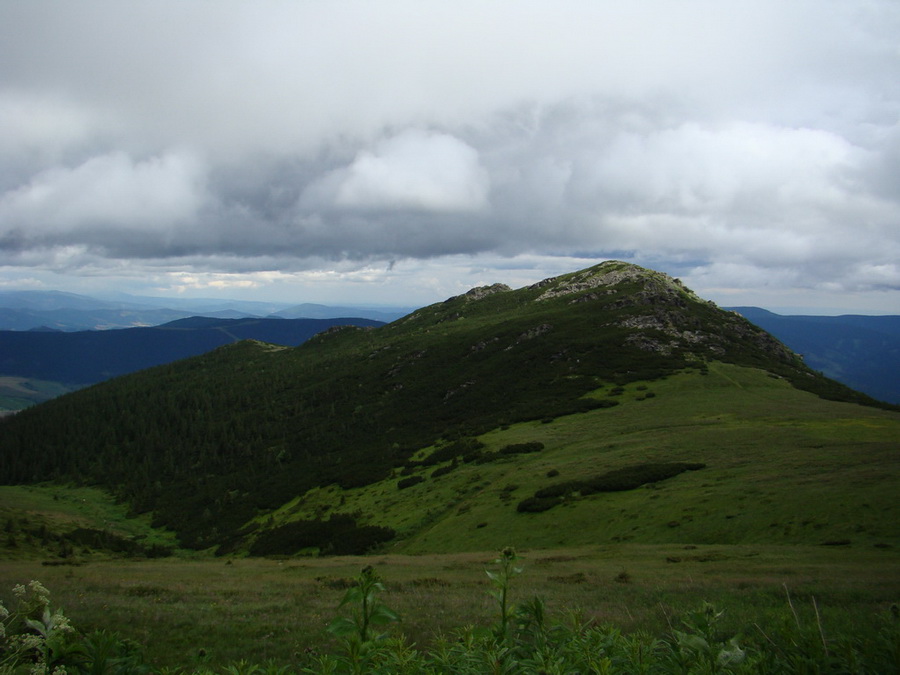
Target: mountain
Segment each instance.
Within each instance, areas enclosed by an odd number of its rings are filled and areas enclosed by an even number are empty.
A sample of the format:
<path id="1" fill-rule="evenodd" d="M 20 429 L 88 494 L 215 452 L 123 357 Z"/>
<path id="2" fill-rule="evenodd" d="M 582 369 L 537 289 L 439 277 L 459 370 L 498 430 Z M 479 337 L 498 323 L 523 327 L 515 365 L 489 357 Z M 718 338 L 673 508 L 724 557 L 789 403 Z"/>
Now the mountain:
<path id="1" fill-rule="evenodd" d="M 0 330 L 25 331 L 39 329 L 71 332 L 93 330 L 103 330 L 157 325 L 192 315 L 187 312 L 168 309 L 89 309 L 85 310 L 60 308 L 47 310 L 33 310 L 0 308 Z"/>
<path id="2" fill-rule="evenodd" d="M 400 551 L 485 550 L 504 544 L 539 547 L 619 542 L 746 543 L 759 542 L 900 544 L 900 506 L 895 498 L 900 412 L 818 374 L 776 339 L 736 313 L 721 310 L 666 275 L 621 262 L 608 262 L 514 291 L 500 284 L 477 288 L 378 328 L 336 327 L 292 348 L 245 340 L 193 358 L 137 372 L 38 405 L 0 423 L 0 481 L 11 484 L 62 481 L 103 486 L 138 512 L 153 511 L 155 524 L 176 530 L 182 547 L 264 555 L 304 552 L 358 553 L 380 545 Z"/>
<path id="3" fill-rule="evenodd" d="M 166 298 L 117 294 L 105 299 L 57 291 L 0 291 L 0 330 L 30 330 L 41 327 L 64 331 L 100 330 L 154 326 L 196 315 L 235 319 L 256 317 L 333 319 L 351 316 L 385 322 L 389 322 L 408 314 L 412 309 L 395 307 L 354 307 L 280 303 L 203 298 Z"/>
<path id="4" fill-rule="evenodd" d="M 43 311 L 50 311 L 63 309 L 71 310 L 117 309 L 124 308 L 123 304 L 100 300 L 87 296 L 59 291 L 0 291 L 0 307 L 12 309 Z M 130 308 L 135 308 L 140 306 L 129 302 Z"/>
<path id="5" fill-rule="evenodd" d="M 794 351 L 802 355 L 808 366 L 875 398 L 900 405 L 900 316 L 869 316 L 855 315 L 833 316 L 783 316 L 756 307 L 737 307 L 732 309 L 775 336 Z"/>
<path id="6" fill-rule="evenodd" d="M 67 331 L 90 330 L 155 325 L 190 316 L 190 313 L 133 301 L 109 301 L 82 295 L 57 291 L 1 291 L 0 296 L 0 330 L 28 331 L 37 328 Z"/>
<path id="7" fill-rule="evenodd" d="M 381 322 L 354 318 L 326 319 L 262 319 L 258 318 L 226 319 L 207 317 L 190 317 L 154 327 L 103 331 L 64 332 L 46 330 L 20 331 L 0 331 L 0 374 L 62 383 L 68 386 L 82 386 L 95 383 L 142 369 L 197 355 L 227 344 L 247 339 L 254 339 L 281 345 L 296 346 L 321 331 L 340 325 L 377 326 Z"/>
<path id="8" fill-rule="evenodd" d="M 415 308 L 399 308 L 395 307 L 385 308 L 345 307 L 334 307 L 310 303 L 304 303 L 273 313 L 273 316 L 285 318 L 332 318 L 349 315 L 372 319 L 388 323 L 405 316 L 415 310 Z"/>

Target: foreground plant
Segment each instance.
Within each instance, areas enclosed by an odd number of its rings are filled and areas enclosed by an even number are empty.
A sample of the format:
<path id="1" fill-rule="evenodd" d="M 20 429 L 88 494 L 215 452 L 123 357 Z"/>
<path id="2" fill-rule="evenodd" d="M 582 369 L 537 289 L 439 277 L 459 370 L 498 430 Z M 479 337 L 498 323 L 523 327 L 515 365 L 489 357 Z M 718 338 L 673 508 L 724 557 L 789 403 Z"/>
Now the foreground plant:
<path id="1" fill-rule="evenodd" d="M 304 670 L 310 673 L 363 673 L 378 672 L 375 665 L 378 660 L 388 655 L 402 652 L 402 641 L 396 641 L 389 649 L 386 640 L 386 633 L 372 634 L 372 628 L 385 626 L 399 621 L 398 615 L 379 600 L 379 594 L 385 591 L 385 587 L 372 566 L 367 566 L 361 570 L 354 585 L 348 589 L 339 605 L 339 609 L 349 606 L 350 616 L 339 616 L 332 620 L 326 629 L 334 635 L 345 639 L 346 656 L 332 658 L 327 656 L 315 657 L 314 668 Z M 388 672 L 402 672 L 397 669 Z"/>
<path id="2" fill-rule="evenodd" d="M 80 637 L 61 609 L 51 610 L 50 593 L 39 581 L 33 580 L 26 585 L 15 585 L 12 590 L 15 605 L 10 610 L 0 603 L 0 675 L 27 672 L 31 675 L 64 675 L 73 673 L 131 675 L 142 675 L 150 671 L 138 646 L 114 633 L 99 631 Z"/>
<path id="3" fill-rule="evenodd" d="M 790 598 L 781 621 L 747 627 L 748 634 L 739 637 L 721 621 L 724 613 L 706 602 L 696 611 L 684 613 L 668 635 L 659 637 L 643 632 L 625 634 L 613 625 L 600 625 L 574 611 L 554 621 L 539 598 L 513 606 L 509 601 L 510 580 L 521 573 L 514 550 L 504 549 L 489 576 L 505 629 L 469 626 L 438 638 L 430 651 L 421 651 L 402 637 L 391 637 L 375 629 L 396 622 L 398 616 L 378 599 L 385 588 L 371 566 L 364 569 L 339 606 L 350 613 L 332 620 L 328 631 L 342 638 L 343 652 L 336 654 L 305 653 L 293 666 L 242 660 L 228 666 L 151 670 L 166 675 L 324 675 L 478 675 L 497 672 L 509 675 L 556 675 L 580 673 L 667 675 L 674 672 L 695 675 L 728 675 L 840 673 L 900 673 L 900 610 L 895 604 L 884 614 L 882 627 L 874 631 L 830 635 L 814 601 L 815 622 L 803 623 Z M 11 612 L 0 606 L 0 675 L 24 674 L 45 675 L 145 675 L 151 671 L 135 645 L 113 633 L 100 631 L 79 637 L 59 610 L 51 611 L 48 591 L 37 581 L 14 589 L 16 605 Z"/>
<path id="4" fill-rule="evenodd" d="M 386 625 L 399 621 L 399 616 L 380 601 L 377 596 L 386 590 L 374 569 L 370 566 L 366 566 L 357 578 L 355 585 L 348 589 L 338 608 L 351 606 L 351 617 L 338 616 L 328 625 L 328 631 L 337 636 L 357 639 L 361 643 L 365 643 L 372 639 L 370 632 L 373 627 Z M 373 639 L 379 639 L 383 637 L 382 633 Z"/>
<path id="5" fill-rule="evenodd" d="M 74 630 L 61 610 L 52 611 L 50 607 L 50 592 L 38 581 L 32 580 L 26 585 L 17 585 L 11 590 L 16 603 L 11 610 L 0 604 L 0 672 L 13 672 L 17 667 L 28 664 L 35 675 L 60 671 L 65 673 L 65 667 L 77 663 L 80 653 Z"/>
<path id="6" fill-rule="evenodd" d="M 492 562 L 500 567 L 497 571 L 485 570 L 485 571 L 494 589 L 489 593 L 497 601 L 499 608 L 499 623 L 497 629 L 498 637 L 503 638 L 507 637 L 509 624 L 513 614 L 509 601 L 509 591 L 512 579 L 523 572 L 523 568 L 516 565 L 520 558 L 512 547 L 506 547 L 500 553 L 499 557 Z"/>
<path id="7" fill-rule="evenodd" d="M 704 602 L 698 611 L 690 613 L 684 622 L 686 630 L 673 630 L 673 640 L 669 645 L 670 660 L 674 667 L 686 670 L 692 667 L 700 672 L 711 673 L 756 672 L 753 668 L 745 671 L 743 667 L 747 659 L 747 651 L 740 646 L 737 636 L 733 636 L 725 640 L 719 633 L 719 624 L 725 611 L 717 611 L 714 606 Z"/>

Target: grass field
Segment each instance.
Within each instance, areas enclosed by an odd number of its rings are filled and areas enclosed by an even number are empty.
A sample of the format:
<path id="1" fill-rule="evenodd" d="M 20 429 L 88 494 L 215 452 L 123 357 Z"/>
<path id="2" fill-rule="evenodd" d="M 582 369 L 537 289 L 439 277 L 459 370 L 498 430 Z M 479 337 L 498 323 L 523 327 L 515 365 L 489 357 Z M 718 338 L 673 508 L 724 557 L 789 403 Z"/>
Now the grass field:
<path id="1" fill-rule="evenodd" d="M 396 478 L 357 489 L 321 488 L 295 499 L 273 515 L 276 523 L 298 518 L 321 518 L 335 512 L 360 514 L 364 522 L 392 527 L 400 534 L 393 550 L 409 554 L 489 549 L 499 540 L 520 547 L 586 546 L 614 541 L 638 543 L 755 543 L 818 544 L 830 541 L 900 545 L 900 504 L 895 495 L 900 476 L 900 415 L 894 412 L 822 400 L 760 370 L 718 363 L 709 365 L 708 375 L 690 371 L 650 383 L 628 385 L 613 408 L 557 418 L 550 423 L 530 422 L 495 430 L 480 437 L 490 452 L 512 443 L 542 442 L 544 451 L 480 464 L 464 464 L 437 479 L 429 477 L 435 466 L 415 470 L 425 481 L 399 491 Z M 545 513 L 517 513 L 516 504 L 547 485 L 646 462 L 701 462 L 707 466 L 637 490 L 576 497 Z M 610 395 L 604 388 L 596 396 Z"/>
<path id="2" fill-rule="evenodd" d="M 150 527 L 150 514 L 130 515 L 126 504 L 117 503 L 107 492 L 93 488 L 46 484 L 42 485 L 0 486 L 0 525 L 3 529 L 3 535 L 0 539 L 0 558 L 27 559 L 44 559 L 55 556 L 58 550 L 57 537 L 78 528 L 92 528 L 148 545 L 175 546 L 176 541 L 173 533 Z M 98 556 L 80 550 L 76 552 L 80 559 L 90 559 Z"/>
<path id="3" fill-rule="evenodd" d="M 221 665 L 235 661 L 297 663 L 311 650 L 328 651 L 336 648 L 326 629 L 348 584 L 364 565 L 372 564 L 385 582 L 384 602 L 401 614 L 403 621 L 394 632 L 405 635 L 420 648 L 427 648 L 437 635 L 468 625 L 490 625 L 496 618 L 485 572 L 496 552 L 460 554 L 392 555 L 279 560 L 251 559 L 174 559 L 138 562 L 99 562 L 76 566 L 43 566 L 38 562 L 0 562 L 0 589 L 6 595 L 13 584 L 39 578 L 52 592 L 54 605 L 62 606 L 75 625 L 84 631 L 106 627 L 143 644 L 149 661 L 159 666 Z M 826 637 L 877 625 L 900 598 L 900 554 L 892 549 L 839 547 L 626 545 L 522 551 L 524 571 L 510 589 L 513 603 L 540 596 L 556 620 L 578 612 L 584 621 L 615 624 L 626 631 L 645 630 L 660 636 L 679 626 L 681 618 L 707 600 L 725 611 L 724 631 L 759 641 L 767 631 L 794 620 L 788 600 L 789 593 L 798 620 L 808 627 L 817 626 L 816 608 Z"/>

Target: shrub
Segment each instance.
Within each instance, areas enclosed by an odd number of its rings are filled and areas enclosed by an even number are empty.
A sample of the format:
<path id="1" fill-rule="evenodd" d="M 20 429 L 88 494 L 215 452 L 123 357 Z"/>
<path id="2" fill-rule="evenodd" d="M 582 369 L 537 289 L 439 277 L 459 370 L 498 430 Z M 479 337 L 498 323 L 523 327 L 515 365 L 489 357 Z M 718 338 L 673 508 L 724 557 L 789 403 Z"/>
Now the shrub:
<path id="1" fill-rule="evenodd" d="M 396 536 L 395 531 L 388 527 L 367 525 L 365 526 L 357 526 L 348 530 L 341 532 L 339 536 L 333 537 L 329 543 L 331 548 L 325 552 L 333 555 L 363 555 L 375 547 L 392 539 Z"/>
<path id="2" fill-rule="evenodd" d="M 259 535 L 250 548 L 250 554 L 259 556 L 278 555 L 292 555 L 303 549 L 310 548 L 318 548 L 321 554 L 342 555 L 355 555 L 364 553 L 374 546 L 394 538 L 396 534 L 391 528 L 375 526 L 358 526 L 353 517 L 342 514 L 335 514 L 328 520 L 302 520 L 294 521 L 267 531 Z"/>
<path id="3" fill-rule="evenodd" d="M 423 482 L 425 481 L 425 477 L 419 475 L 415 475 L 400 480 L 397 485 L 398 489 L 402 490 Z"/>
<path id="4" fill-rule="evenodd" d="M 503 447 L 498 451 L 502 454 L 524 454 L 540 452 L 544 448 L 544 444 L 540 442 L 525 442 L 527 443 L 511 444 Z"/>
<path id="5" fill-rule="evenodd" d="M 577 492 L 583 496 L 603 492 L 625 491 L 635 489 L 643 485 L 668 479 L 687 471 L 704 469 L 705 463 L 678 463 L 652 463 L 635 465 L 611 471 L 601 475 L 582 480 L 569 480 L 537 490 L 532 498 L 527 499 L 519 504 L 518 512 L 539 511 L 546 510 L 561 502 L 563 498 Z"/>
<path id="6" fill-rule="evenodd" d="M 460 456 L 464 457 L 475 453 L 485 447 L 481 441 L 473 438 L 461 438 L 436 449 L 435 451 L 416 464 L 422 466 L 432 466 L 449 460 L 453 460 Z"/>
<path id="7" fill-rule="evenodd" d="M 464 463 L 484 463 L 480 461 L 484 454 L 481 450 L 475 450 L 461 457 L 461 461 Z"/>
<path id="8" fill-rule="evenodd" d="M 458 464 L 455 458 L 452 463 L 444 467 L 440 467 L 434 470 L 430 475 L 431 478 L 436 478 L 447 474 L 451 472 L 457 468 Z"/>
<path id="9" fill-rule="evenodd" d="M 563 497 L 579 490 L 583 483 L 582 481 L 570 480 L 543 488 L 535 492 L 535 497 L 542 498 L 550 498 Z"/>
<path id="10" fill-rule="evenodd" d="M 563 498 L 558 496 L 550 497 L 542 497 L 534 496 L 521 501 L 517 506 L 517 512 L 522 513 L 536 513 L 546 511 L 563 502 Z"/>

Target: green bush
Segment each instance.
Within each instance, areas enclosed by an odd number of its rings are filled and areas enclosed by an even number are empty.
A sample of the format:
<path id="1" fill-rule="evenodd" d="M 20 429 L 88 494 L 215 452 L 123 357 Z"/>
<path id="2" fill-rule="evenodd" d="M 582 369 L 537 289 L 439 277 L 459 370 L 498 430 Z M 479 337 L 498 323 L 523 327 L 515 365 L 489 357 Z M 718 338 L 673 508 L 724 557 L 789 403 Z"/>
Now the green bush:
<path id="1" fill-rule="evenodd" d="M 434 470 L 430 475 L 431 478 L 436 478 L 448 474 L 454 470 L 458 467 L 458 463 L 455 458 L 450 464 L 444 467 L 440 467 Z"/>
<path id="2" fill-rule="evenodd" d="M 517 506 L 517 511 L 521 513 L 536 513 L 546 511 L 562 503 L 563 499 L 559 496 L 544 497 L 534 496 L 522 500 Z"/>
<path id="3" fill-rule="evenodd" d="M 522 512 L 537 512 L 547 510 L 562 502 L 564 498 L 576 492 L 583 496 L 597 493 L 633 490 L 646 484 L 667 480 L 684 472 L 705 468 L 705 464 L 677 462 L 678 463 L 649 463 L 630 466 L 608 472 L 598 476 L 580 480 L 569 480 L 537 490 L 532 498 L 527 499 L 520 503 L 517 511 Z"/>
<path id="4" fill-rule="evenodd" d="M 351 516 L 336 513 L 328 520 L 300 520 L 291 522 L 261 533 L 250 547 L 250 555 L 292 555 L 303 549 L 318 549 L 321 554 L 344 555 L 357 555 L 365 553 L 374 546 L 392 539 L 397 535 L 391 528 L 376 526 L 358 526 Z"/>
<path id="5" fill-rule="evenodd" d="M 397 485 L 398 489 L 402 490 L 423 482 L 425 481 L 425 477 L 418 475 L 417 475 L 399 480 Z"/>
<path id="6" fill-rule="evenodd" d="M 530 442 L 506 445 L 499 450 L 499 453 L 504 454 L 520 454 L 537 453 L 544 449 L 544 444 L 540 442 Z"/>

